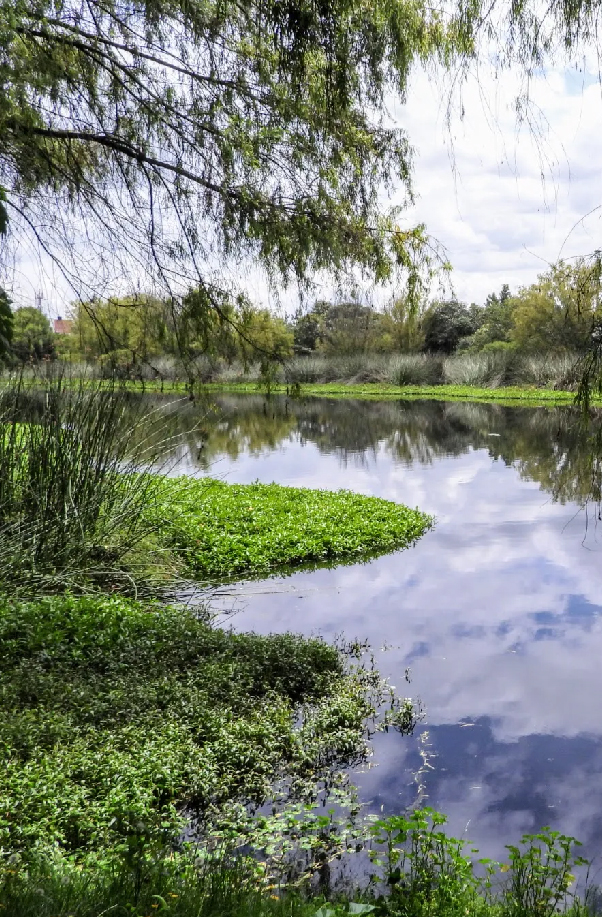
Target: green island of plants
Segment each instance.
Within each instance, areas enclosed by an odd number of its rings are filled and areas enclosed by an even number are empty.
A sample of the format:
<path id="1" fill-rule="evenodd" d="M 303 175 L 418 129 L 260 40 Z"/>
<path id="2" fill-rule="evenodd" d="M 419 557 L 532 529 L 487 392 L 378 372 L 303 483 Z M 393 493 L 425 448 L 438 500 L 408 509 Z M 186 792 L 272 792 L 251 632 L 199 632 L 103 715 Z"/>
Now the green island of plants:
<path id="1" fill-rule="evenodd" d="M 432 518 L 418 510 L 388 501 L 343 490 L 337 492 L 261 484 L 239 485 L 206 478 L 198 480 L 182 478 L 164 479 L 158 491 L 155 511 L 166 545 L 184 560 L 187 571 L 197 579 L 259 575 L 278 569 L 312 563 L 328 563 L 361 559 L 375 554 L 406 547 L 415 542 L 433 523 Z"/>

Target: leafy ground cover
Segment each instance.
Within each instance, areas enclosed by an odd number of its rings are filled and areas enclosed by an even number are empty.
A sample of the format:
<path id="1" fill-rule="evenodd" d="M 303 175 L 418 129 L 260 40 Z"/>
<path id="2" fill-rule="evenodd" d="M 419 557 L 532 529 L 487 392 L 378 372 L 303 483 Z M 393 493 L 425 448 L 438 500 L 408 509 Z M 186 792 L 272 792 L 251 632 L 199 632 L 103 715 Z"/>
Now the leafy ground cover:
<path id="1" fill-rule="evenodd" d="M 343 490 L 336 492 L 287 487 L 274 484 L 229 485 L 214 479 L 195 480 L 181 477 L 163 480 L 153 511 L 158 520 L 157 527 L 167 545 L 183 559 L 190 574 L 199 579 L 267 574 L 277 568 L 320 562 L 352 560 L 408 546 L 417 540 L 433 523 L 432 518 L 418 510 L 388 501 Z"/>
<path id="2" fill-rule="evenodd" d="M 407 732 L 414 726 L 414 711 L 410 701 L 392 699 L 375 670 L 350 664 L 342 652 L 318 639 L 308 640 L 288 634 L 266 637 L 217 629 L 185 608 L 138 604 L 117 597 L 75 598 L 64 596 L 23 603 L 0 598 L 0 736 L 3 764 L 0 774 L 0 853 L 26 855 L 55 849 L 78 856 L 124 852 L 133 841 L 163 848 L 177 842 L 184 812 L 207 815 L 234 801 L 258 805 L 264 802 L 278 781 L 286 780 L 291 796 L 308 794 L 336 768 L 362 760 L 366 753 L 370 721 L 374 725 L 385 695 L 392 702 L 386 720 Z"/>
<path id="3" fill-rule="evenodd" d="M 364 881 L 337 882 L 323 872 L 320 884 L 273 878 L 269 852 L 265 861 L 241 852 L 234 858 L 221 852 L 202 858 L 192 845 L 168 858 L 123 858 L 119 864 L 95 863 L 84 868 L 66 859 L 34 859 L 26 873 L 13 868 L 0 871 L 0 903 L 5 917 L 98 917 L 109 912 L 141 917 L 159 914 L 175 917 L 362 917 L 370 913 L 377 917 L 549 917 L 561 913 L 575 917 L 590 917 L 599 912 L 600 891 L 592 886 L 579 896 L 574 891 L 575 873 L 584 864 L 574 839 L 546 828 L 536 835 L 525 835 L 519 845 L 508 845 L 508 863 L 502 864 L 476 859 L 478 853 L 467 840 L 453 838 L 445 833 L 445 817 L 429 808 L 376 821 L 366 832 L 360 847 L 368 852 L 371 863 Z"/>

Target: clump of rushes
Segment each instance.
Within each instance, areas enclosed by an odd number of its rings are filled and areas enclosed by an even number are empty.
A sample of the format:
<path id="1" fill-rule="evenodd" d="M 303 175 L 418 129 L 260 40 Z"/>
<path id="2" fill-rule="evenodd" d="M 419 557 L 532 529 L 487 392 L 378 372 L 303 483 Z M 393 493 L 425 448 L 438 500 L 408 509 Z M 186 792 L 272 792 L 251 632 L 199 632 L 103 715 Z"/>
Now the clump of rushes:
<path id="1" fill-rule="evenodd" d="M 352 561 L 412 545 L 433 523 L 433 518 L 420 511 L 382 499 L 342 490 L 336 492 L 294 488 L 271 484 L 231 485 L 212 479 L 193 480 L 181 477 L 162 481 L 153 512 L 161 518 L 167 543 L 184 561 L 190 574 L 198 579 L 211 579 L 266 574 L 278 568 L 336 561 Z"/>
<path id="2" fill-rule="evenodd" d="M 133 445 L 141 440 L 140 427 L 145 418 L 132 416 L 131 396 L 123 391 L 79 384 L 64 386 L 60 378 L 44 378 L 34 387 L 25 387 L 19 378 L 0 390 L 0 583 L 6 587 L 36 589 L 70 587 L 101 578 L 105 586 L 123 581 L 122 568 L 125 555 L 153 530 L 143 511 L 155 493 L 160 479 L 145 471 Z"/>
<path id="3" fill-rule="evenodd" d="M 245 805 L 262 805 L 284 781 L 291 796 L 306 800 L 343 768 L 363 761 L 369 752 L 369 737 L 375 729 L 392 726 L 407 734 L 414 728 L 416 710 L 409 700 L 398 697 L 355 647 L 355 658 L 319 640 L 290 635 L 260 636 L 217 629 L 187 608 L 139 604 L 121 597 L 52 597 L 26 603 L 0 597 L 0 746 L 3 760 L 0 776 L 0 873 L 8 858 L 67 854 L 79 861 L 164 854 L 178 846 L 185 816 L 205 821 L 237 801 Z"/>

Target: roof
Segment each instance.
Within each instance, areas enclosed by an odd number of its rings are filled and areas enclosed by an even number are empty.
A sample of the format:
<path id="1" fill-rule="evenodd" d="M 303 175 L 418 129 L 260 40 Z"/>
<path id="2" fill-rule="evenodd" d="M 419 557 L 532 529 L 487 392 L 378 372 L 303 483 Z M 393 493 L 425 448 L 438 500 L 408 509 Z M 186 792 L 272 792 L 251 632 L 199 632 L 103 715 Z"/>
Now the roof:
<path id="1" fill-rule="evenodd" d="M 67 334 L 71 332 L 73 323 L 72 320 L 58 318 L 54 320 L 54 332 L 57 334 Z"/>

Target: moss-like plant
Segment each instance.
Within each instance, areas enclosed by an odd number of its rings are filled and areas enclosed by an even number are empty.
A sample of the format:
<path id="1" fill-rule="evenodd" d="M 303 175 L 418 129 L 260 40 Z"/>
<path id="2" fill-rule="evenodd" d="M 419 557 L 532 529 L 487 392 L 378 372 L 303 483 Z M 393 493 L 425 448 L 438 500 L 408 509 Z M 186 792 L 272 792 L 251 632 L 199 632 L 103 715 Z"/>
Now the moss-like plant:
<path id="1" fill-rule="evenodd" d="M 291 795 L 307 798 L 339 768 L 364 760 L 369 733 L 378 726 L 381 708 L 387 702 L 386 723 L 410 732 L 414 723 L 414 708 L 408 700 L 396 700 L 372 666 L 350 665 L 342 652 L 318 639 L 307 640 L 290 634 L 265 637 L 219 630 L 185 608 L 140 605 L 121 598 L 54 598 L 24 604 L 0 599 L 0 745 L 3 761 L 0 777 L 0 849 L 6 854 L 56 847 L 79 856 L 96 854 L 101 850 L 123 853 L 131 843 L 169 847 L 177 842 L 185 812 L 204 821 L 233 800 L 257 806 L 265 801 L 277 783 L 286 780 Z"/>

